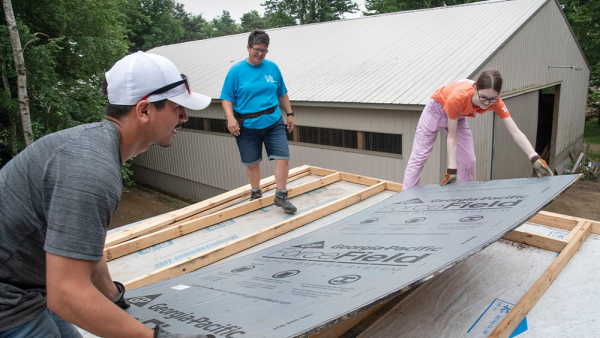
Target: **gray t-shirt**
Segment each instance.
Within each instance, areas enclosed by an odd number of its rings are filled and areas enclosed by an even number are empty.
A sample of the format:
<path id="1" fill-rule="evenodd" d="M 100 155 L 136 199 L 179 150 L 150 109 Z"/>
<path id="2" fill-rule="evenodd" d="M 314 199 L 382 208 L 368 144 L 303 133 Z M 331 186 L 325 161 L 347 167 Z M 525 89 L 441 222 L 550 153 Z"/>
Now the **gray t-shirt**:
<path id="1" fill-rule="evenodd" d="M 121 198 L 122 184 L 121 173 L 120 134 L 112 122 L 106 120 L 98 123 L 87 124 L 54 133 L 39 139 L 6 164 L 0 171 L 0 333 L 32 320 L 46 306 L 46 273 L 45 252 L 65 257 L 99 262 L 102 258 L 107 226 Z"/>

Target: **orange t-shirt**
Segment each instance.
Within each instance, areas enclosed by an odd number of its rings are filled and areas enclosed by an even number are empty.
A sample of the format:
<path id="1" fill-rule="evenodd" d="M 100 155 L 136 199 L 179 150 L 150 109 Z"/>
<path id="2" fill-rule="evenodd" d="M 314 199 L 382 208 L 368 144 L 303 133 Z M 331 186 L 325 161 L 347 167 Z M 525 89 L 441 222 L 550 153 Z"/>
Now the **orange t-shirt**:
<path id="1" fill-rule="evenodd" d="M 475 117 L 488 111 L 495 111 L 498 116 L 502 119 L 508 118 L 510 114 L 503 101 L 500 99 L 485 110 L 478 106 L 473 106 L 471 99 L 473 93 L 475 89 L 473 85 L 474 81 L 466 79 L 452 82 L 452 83 L 436 90 L 431 97 L 442 105 L 449 118 L 454 120 L 458 119 L 458 116 Z"/>

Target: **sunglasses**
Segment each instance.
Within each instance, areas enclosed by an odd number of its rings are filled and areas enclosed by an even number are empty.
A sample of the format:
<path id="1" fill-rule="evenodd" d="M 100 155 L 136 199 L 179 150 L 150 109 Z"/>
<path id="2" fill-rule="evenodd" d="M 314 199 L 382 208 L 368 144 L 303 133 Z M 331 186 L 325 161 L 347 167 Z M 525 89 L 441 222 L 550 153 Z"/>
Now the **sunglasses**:
<path id="1" fill-rule="evenodd" d="M 139 101 L 148 99 L 151 95 L 155 95 L 164 93 L 183 84 L 185 84 L 186 89 L 190 95 L 191 93 L 191 89 L 188 80 L 187 76 L 183 74 L 180 74 L 182 78 L 182 80 L 175 82 L 160 88 L 143 97 L 143 98 Z"/>

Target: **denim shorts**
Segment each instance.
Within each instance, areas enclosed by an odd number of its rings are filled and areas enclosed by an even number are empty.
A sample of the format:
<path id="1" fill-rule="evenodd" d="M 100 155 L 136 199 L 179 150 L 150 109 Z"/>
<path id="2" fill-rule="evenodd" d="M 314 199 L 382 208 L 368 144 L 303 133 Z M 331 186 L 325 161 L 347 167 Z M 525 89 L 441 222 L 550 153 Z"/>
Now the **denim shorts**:
<path id="1" fill-rule="evenodd" d="M 35 318 L 28 322 L 4 332 L 0 332 L 0 337 L 3 338 L 81 338 L 82 336 L 73 324 L 67 322 L 46 308 L 43 309 Z"/>
<path id="2" fill-rule="evenodd" d="M 274 124 L 264 129 L 251 129 L 243 127 L 240 131 L 240 135 L 235 138 L 239 149 L 242 163 L 245 166 L 250 166 L 262 162 L 262 145 L 264 143 L 269 160 L 290 160 L 289 149 L 286 134 L 286 126 L 281 118 Z"/>

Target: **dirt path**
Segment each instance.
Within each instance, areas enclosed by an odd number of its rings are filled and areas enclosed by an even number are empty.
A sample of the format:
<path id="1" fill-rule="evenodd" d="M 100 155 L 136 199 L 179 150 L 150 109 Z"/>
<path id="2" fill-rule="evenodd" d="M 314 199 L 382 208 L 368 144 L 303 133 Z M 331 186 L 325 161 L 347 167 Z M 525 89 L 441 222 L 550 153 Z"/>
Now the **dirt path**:
<path id="1" fill-rule="evenodd" d="M 128 188 L 129 192 L 123 194 L 119 205 L 116 211 L 113 215 L 108 229 L 111 229 L 136 222 L 143 220 L 165 213 L 179 209 L 189 205 L 190 204 L 182 201 L 154 191 L 138 186 Z"/>
<path id="2" fill-rule="evenodd" d="M 544 209 L 546 211 L 600 221 L 600 182 L 590 181 L 578 181 L 563 194 L 558 197 L 557 199 Z"/>
<path id="3" fill-rule="evenodd" d="M 121 201 L 117 210 L 113 216 L 109 228 L 110 229 L 143 220 L 187 206 L 189 203 L 137 186 L 129 189 L 129 193 L 123 193 Z M 600 182 L 586 181 L 580 181 L 576 183 L 547 207 L 543 210 L 558 213 L 600 221 Z"/>

